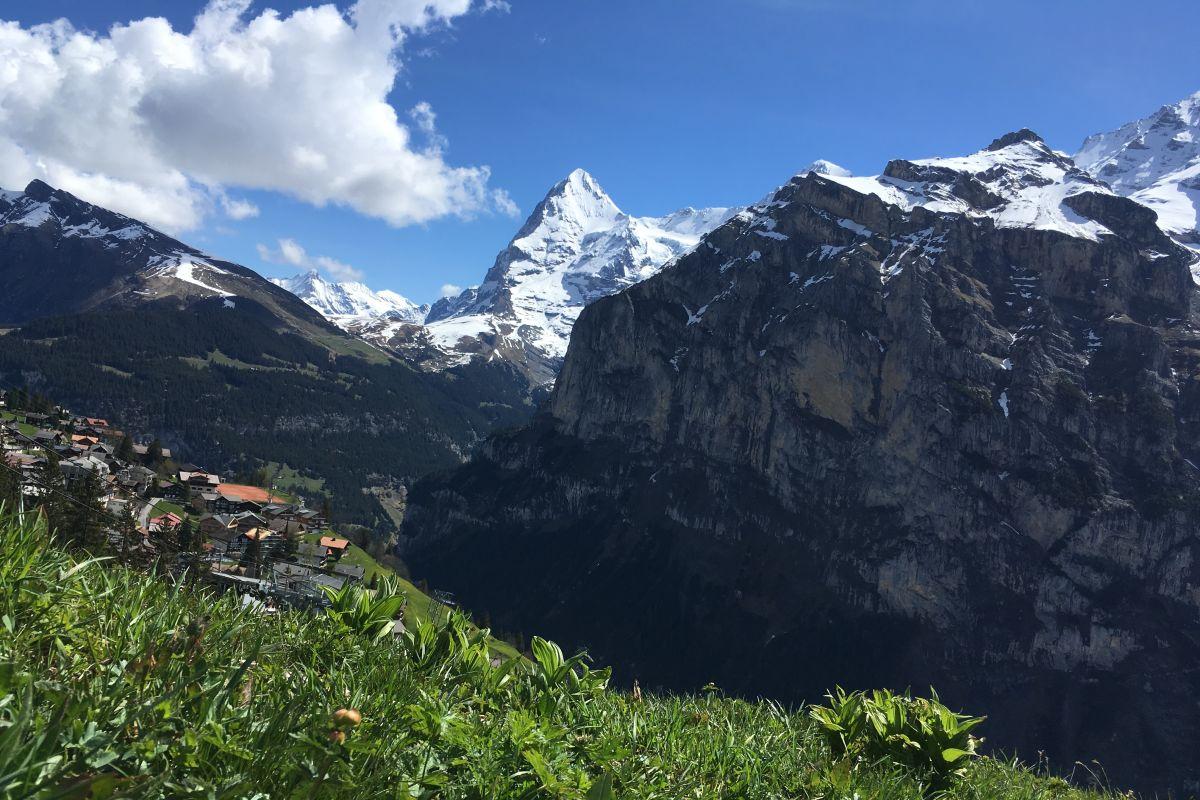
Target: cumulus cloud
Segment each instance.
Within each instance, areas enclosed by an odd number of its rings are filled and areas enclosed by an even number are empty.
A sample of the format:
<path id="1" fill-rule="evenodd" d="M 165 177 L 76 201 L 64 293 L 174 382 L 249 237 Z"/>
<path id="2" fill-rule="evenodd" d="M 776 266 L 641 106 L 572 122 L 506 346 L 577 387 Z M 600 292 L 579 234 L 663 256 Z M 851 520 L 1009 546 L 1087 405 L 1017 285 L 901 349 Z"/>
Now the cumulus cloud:
<path id="1" fill-rule="evenodd" d="M 264 262 L 290 266 L 306 270 L 322 271 L 338 281 L 361 281 L 364 275 L 361 271 L 344 262 L 328 256 L 310 256 L 304 247 L 291 238 L 282 238 L 277 241 L 277 246 L 273 247 L 260 243 L 255 246 L 259 256 Z"/>
<path id="2" fill-rule="evenodd" d="M 448 298 L 458 296 L 462 291 L 462 287 L 452 284 L 446 283 L 441 288 L 441 296 L 444 298 Z"/>
<path id="3" fill-rule="evenodd" d="M 19 188 L 34 177 L 174 232 L 196 228 L 209 213 L 241 220 L 258 213 L 254 204 L 227 194 L 239 188 L 277 191 L 317 206 L 337 204 L 401 227 L 450 215 L 467 217 L 486 211 L 514 212 L 509 196 L 489 186 L 488 167 L 450 165 L 432 107 L 419 102 L 404 122 L 387 100 L 401 70 L 405 44 L 412 36 L 449 23 L 472 10 L 503 9 L 503 4 L 481 0 L 360 0 L 343 10 L 332 4 L 301 8 L 287 15 L 269 9 L 251 14 L 249 0 L 209 0 L 188 32 L 174 30 L 168 20 L 152 17 L 115 25 L 104 34 L 75 30 L 67 20 L 27 28 L 16 22 L 0 22 L 0 186 Z"/>

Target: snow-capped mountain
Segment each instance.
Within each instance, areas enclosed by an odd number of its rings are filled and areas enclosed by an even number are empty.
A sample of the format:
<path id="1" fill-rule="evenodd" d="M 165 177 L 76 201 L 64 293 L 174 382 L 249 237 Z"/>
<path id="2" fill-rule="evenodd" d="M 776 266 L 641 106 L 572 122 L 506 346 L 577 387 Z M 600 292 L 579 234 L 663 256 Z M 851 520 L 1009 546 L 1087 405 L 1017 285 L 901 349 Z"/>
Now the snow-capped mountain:
<path id="1" fill-rule="evenodd" d="M 1078 167 L 1067 156 L 1051 149 L 1037 134 L 1025 129 L 1000 137 L 980 152 L 961 157 L 890 161 L 880 176 L 852 177 L 845 170 L 820 173 L 824 177 L 908 210 L 920 206 L 937 212 L 962 213 L 975 217 L 991 217 L 998 227 L 1052 230 L 1092 240 L 1109 231 L 1101 222 L 1079 210 L 1077 196 L 1085 194 L 1112 195 L 1112 190 Z"/>
<path id="2" fill-rule="evenodd" d="M 19 324 L 45 316 L 75 313 L 103 307 L 169 302 L 182 307 L 199 301 L 219 300 L 225 308 L 237 308 L 240 298 L 263 307 L 295 329 L 324 330 L 328 325 L 308 306 L 245 267 L 216 258 L 133 219 L 92 204 L 35 179 L 22 191 L 0 191 L 0 285 L 0 324 Z"/>
<path id="3" fill-rule="evenodd" d="M 1085 140 L 1074 158 L 1079 167 L 1108 184 L 1117 193 L 1131 198 L 1151 208 L 1158 214 L 1160 226 L 1182 243 L 1200 252 L 1200 92 L 1175 104 L 1165 106 L 1150 116 L 1127 124 L 1113 131 L 1092 136 Z"/>
<path id="4" fill-rule="evenodd" d="M 329 320 L 343 327 L 349 327 L 378 319 L 417 324 L 422 323 L 430 308 L 426 305 L 418 305 L 397 293 L 387 290 L 376 292 L 359 282 L 330 282 L 322 278 L 315 269 L 292 277 L 271 279 L 274 284 L 293 293 Z"/>
<path id="5" fill-rule="evenodd" d="M 552 380 L 566 349 L 571 329 L 584 306 L 651 276 L 673 259 L 695 247 L 702 236 L 730 217 L 730 210 L 722 208 L 698 209 L 687 208 L 662 217 L 634 217 L 623 212 L 589 173 L 577 169 L 550 190 L 478 286 L 433 305 L 423 330 L 393 323 L 377 325 L 361 332 L 368 338 L 410 351 L 417 347 L 442 355 L 428 362 L 441 366 L 469 361 L 476 356 L 511 360 L 538 384 Z"/>

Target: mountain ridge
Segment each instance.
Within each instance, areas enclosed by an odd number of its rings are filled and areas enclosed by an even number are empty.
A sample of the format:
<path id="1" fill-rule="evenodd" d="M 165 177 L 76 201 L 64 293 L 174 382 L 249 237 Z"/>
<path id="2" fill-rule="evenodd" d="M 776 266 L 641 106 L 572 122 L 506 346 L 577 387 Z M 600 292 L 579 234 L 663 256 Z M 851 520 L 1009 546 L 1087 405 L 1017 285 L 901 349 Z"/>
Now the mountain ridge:
<path id="1" fill-rule="evenodd" d="M 280 323 L 307 336 L 321 338 L 333 330 L 323 317 L 289 292 L 274 286 L 251 269 L 207 254 L 136 220 L 89 203 L 36 179 L 22 192 L 0 191 L 0 279 L 8 289 L 0 301 L 0 324 L 18 325 L 43 317 L 109 308 L 132 307 L 151 301 L 169 301 L 181 306 L 216 297 L 236 308 L 238 297 L 250 300 L 270 310 Z"/>
<path id="2" fill-rule="evenodd" d="M 1200 608 L 1187 587 L 1200 578 L 1190 554 L 1200 513 L 1200 478 L 1192 467 L 1200 408 L 1200 335 L 1187 251 L 1160 231 L 1151 212 L 1087 175 L 1029 131 L 1015 131 L 969 157 L 891 161 L 879 177 L 859 178 L 808 171 L 704 237 L 700 245 L 655 276 L 584 308 L 546 409 L 527 427 L 491 437 L 468 465 L 414 486 L 402 539 L 407 562 L 504 626 L 540 628 L 619 666 L 623 679 L 679 690 L 714 682 L 733 693 L 811 702 L 831 685 L 936 685 L 949 702 L 988 713 L 996 747 L 1048 752 L 1057 765 L 1099 758 L 1113 780 L 1155 792 L 1200 781 L 1181 742 L 1200 730 L 1200 717 L 1186 701 L 1200 690 L 1184 666 L 1200 657 L 1191 637 L 1200 631 Z"/>
<path id="3" fill-rule="evenodd" d="M 272 283 L 291 292 L 319 312 L 327 319 L 344 328 L 382 318 L 391 320 L 416 324 L 422 323 L 429 309 L 428 305 L 419 306 L 400 294 L 389 290 L 374 291 L 361 282 L 353 281 L 326 281 L 316 269 L 311 269 L 289 278 L 271 278 Z"/>

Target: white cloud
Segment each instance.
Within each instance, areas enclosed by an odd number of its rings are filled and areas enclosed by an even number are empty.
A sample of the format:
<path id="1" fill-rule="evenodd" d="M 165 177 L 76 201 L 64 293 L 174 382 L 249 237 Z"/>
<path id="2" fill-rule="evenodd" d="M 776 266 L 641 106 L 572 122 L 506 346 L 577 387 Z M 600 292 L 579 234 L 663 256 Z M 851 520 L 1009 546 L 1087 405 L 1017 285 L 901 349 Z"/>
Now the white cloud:
<path id="1" fill-rule="evenodd" d="M 358 0 L 344 12 L 331 4 L 301 8 L 287 15 L 268 9 L 252 15 L 249 0 L 209 0 L 189 32 L 175 31 L 165 19 L 152 17 L 114 26 L 104 34 L 75 30 L 67 20 L 27 28 L 16 22 L 0 22 L 0 185 L 17 189 L 35 177 L 174 232 L 194 228 L 215 211 L 240 220 L 258 211 L 251 202 L 226 197 L 226 189 L 245 188 L 280 192 L 317 206 L 340 205 L 400 227 L 449 215 L 464 217 L 495 210 L 510 214 L 515 208 L 506 194 L 488 187 L 488 167 L 456 167 L 445 161 L 445 142 L 436 130 L 433 108 L 419 102 L 410 113 L 421 143 L 386 100 L 402 68 L 400 54 L 410 36 L 447 24 L 473 9 L 503 8 L 487 0 Z"/>
<path id="2" fill-rule="evenodd" d="M 361 281 L 364 277 L 362 272 L 347 264 L 336 259 L 324 256 L 318 256 L 313 260 L 319 267 L 338 281 Z"/>
<path id="3" fill-rule="evenodd" d="M 441 296 L 444 298 L 454 297 L 462 293 L 462 287 L 450 283 L 442 285 L 441 290 Z"/>
<path id="4" fill-rule="evenodd" d="M 348 264 L 328 256 L 310 256 L 304 247 L 291 238 L 282 238 L 277 241 L 277 246 L 273 248 L 261 243 L 255 245 L 259 256 L 265 262 L 289 266 L 306 270 L 322 271 L 338 281 L 361 281 L 364 273 Z"/>
<path id="5" fill-rule="evenodd" d="M 226 195 L 222 194 L 220 198 L 222 209 L 228 218 L 239 221 L 259 216 L 260 210 L 256 205 L 246 200 L 231 198 Z"/>

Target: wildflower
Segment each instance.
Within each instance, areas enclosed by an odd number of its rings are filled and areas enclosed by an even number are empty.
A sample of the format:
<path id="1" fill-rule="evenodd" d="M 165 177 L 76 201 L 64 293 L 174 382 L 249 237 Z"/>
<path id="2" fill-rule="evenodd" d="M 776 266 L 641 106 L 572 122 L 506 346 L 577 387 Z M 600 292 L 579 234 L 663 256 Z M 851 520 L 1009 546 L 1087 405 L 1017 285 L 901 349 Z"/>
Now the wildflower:
<path id="1" fill-rule="evenodd" d="M 354 709 L 349 709 L 343 708 L 334 712 L 331 718 L 335 728 L 343 729 L 346 728 L 354 728 L 360 725 L 362 720 L 361 713 Z"/>

